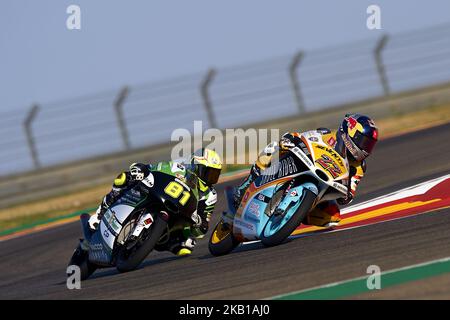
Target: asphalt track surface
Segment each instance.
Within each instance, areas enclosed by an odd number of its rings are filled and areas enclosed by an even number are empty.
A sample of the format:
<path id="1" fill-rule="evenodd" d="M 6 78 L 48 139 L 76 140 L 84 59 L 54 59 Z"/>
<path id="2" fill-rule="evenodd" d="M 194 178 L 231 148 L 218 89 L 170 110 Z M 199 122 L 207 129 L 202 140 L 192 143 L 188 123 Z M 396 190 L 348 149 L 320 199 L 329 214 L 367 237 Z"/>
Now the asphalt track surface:
<path id="1" fill-rule="evenodd" d="M 259 299 L 366 275 L 367 266 L 377 264 L 384 270 L 388 270 L 450 256 L 450 209 L 442 209 L 433 212 L 348 230 L 293 239 L 277 247 L 265 248 L 259 243 L 248 244 L 225 256 L 213 257 L 208 253 L 206 237 L 200 242 L 192 256 L 179 258 L 167 253 L 152 252 L 137 271 L 121 274 L 114 269 L 99 269 L 91 278 L 83 282 L 81 290 L 67 290 L 65 270 L 69 259 L 81 233 L 79 222 L 72 223 L 0 243 L 0 299 Z M 360 186 L 358 202 L 370 199 L 450 172 L 450 124 L 448 124 L 379 142 L 372 157 L 368 161 L 368 171 Z M 440 276 L 360 295 L 354 298 L 436 298 L 450 299 L 450 275 Z M 220 197 L 211 226 L 215 224 L 220 212 L 225 209 L 223 186 L 239 182 L 232 181 L 218 187 Z"/>

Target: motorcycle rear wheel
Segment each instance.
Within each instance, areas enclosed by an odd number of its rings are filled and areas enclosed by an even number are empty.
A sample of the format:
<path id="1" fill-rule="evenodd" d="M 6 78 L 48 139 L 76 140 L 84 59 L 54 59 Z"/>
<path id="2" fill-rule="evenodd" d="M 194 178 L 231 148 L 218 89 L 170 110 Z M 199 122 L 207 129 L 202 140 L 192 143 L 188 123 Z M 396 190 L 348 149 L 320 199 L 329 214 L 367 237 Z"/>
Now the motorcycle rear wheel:
<path id="1" fill-rule="evenodd" d="M 85 280 L 91 276 L 95 271 L 98 267 L 94 264 L 90 262 L 89 261 L 88 257 L 89 255 L 87 251 L 83 250 L 82 251 L 81 245 L 78 245 L 78 246 L 75 250 L 69 262 L 68 266 L 73 265 L 77 265 L 80 269 L 80 280 Z"/>

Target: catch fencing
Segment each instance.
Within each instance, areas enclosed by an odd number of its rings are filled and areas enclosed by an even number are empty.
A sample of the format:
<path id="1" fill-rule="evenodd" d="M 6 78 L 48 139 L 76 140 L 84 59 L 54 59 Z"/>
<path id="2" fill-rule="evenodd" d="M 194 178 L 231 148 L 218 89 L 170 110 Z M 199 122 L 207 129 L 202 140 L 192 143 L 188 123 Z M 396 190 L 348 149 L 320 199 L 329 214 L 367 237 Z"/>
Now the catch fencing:
<path id="1" fill-rule="evenodd" d="M 450 25 L 446 24 L 423 30 L 394 35 L 386 34 L 375 40 L 362 41 L 318 50 L 304 51 L 264 61 L 224 68 L 212 68 L 205 72 L 132 87 L 126 87 L 90 96 L 42 105 L 38 104 L 32 105 L 25 113 L 16 111 L 0 114 L 0 176 L 47 167 L 52 165 L 160 144 L 170 141 L 172 131 L 177 128 L 184 128 L 193 131 L 193 120 L 203 120 L 203 128 L 230 128 L 243 127 L 247 124 L 274 120 L 380 97 L 450 81 Z"/>

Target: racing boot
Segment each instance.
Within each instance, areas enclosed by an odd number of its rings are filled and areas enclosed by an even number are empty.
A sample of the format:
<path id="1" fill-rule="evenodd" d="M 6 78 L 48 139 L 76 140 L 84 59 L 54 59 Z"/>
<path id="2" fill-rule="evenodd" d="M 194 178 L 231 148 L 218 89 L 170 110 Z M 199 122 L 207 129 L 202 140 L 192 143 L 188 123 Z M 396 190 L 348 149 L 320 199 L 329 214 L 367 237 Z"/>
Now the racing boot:
<path id="1" fill-rule="evenodd" d="M 204 237 L 208 230 L 209 222 L 208 224 L 209 219 L 207 215 L 203 217 L 197 214 L 191 217 L 194 221 L 193 225 L 189 226 L 185 226 L 182 231 L 182 235 L 178 243 L 173 246 L 170 251 L 178 256 L 183 256 L 192 254 L 192 252 L 195 246 L 197 241 L 196 239 L 200 239 Z"/>
<path id="2" fill-rule="evenodd" d="M 155 250 L 160 251 L 167 251 L 171 252 L 175 255 L 180 256 L 184 256 L 192 254 L 192 252 L 196 244 L 196 240 L 192 234 L 190 226 L 186 226 L 179 229 L 178 227 L 172 228 L 169 232 L 169 238 L 162 243 L 155 246 Z"/>
<path id="3" fill-rule="evenodd" d="M 340 216 L 340 211 L 338 206 L 335 201 L 329 201 L 318 204 L 318 206 L 308 213 L 304 222 L 305 224 L 328 228 L 338 226 L 341 219 Z"/>
<path id="4" fill-rule="evenodd" d="M 191 237 L 190 236 L 187 240 L 183 241 L 172 246 L 170 249 L 171 252 L 178 256 L 182 256 L 191 255 L 194 248 L 196 244 L 196 242 L 195 238 Z"/>

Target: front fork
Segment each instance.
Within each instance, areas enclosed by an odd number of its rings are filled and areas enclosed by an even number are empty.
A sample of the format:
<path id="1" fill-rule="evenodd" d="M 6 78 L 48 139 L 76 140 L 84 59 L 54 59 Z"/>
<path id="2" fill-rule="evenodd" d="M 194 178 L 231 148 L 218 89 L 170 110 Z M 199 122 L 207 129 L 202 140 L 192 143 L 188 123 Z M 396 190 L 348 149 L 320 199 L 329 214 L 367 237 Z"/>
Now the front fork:
<path id="1" fill-rule="evenodd" d="M 275 215 L 279 215 L 284 216 L 289 209 L 297 204 L 301 200 L 303 192 L 303 189 L 307 189 L 316 194 L 318 194 L 318 190 L 316 185 L 309 182 L 307 182 L 300 185 L 294 186 L 291 183 L 288 187 L 281 201 L 274 212 Z"/>

